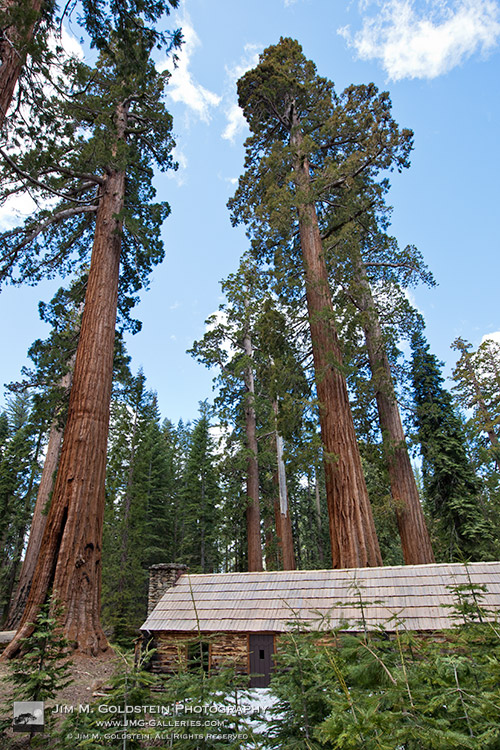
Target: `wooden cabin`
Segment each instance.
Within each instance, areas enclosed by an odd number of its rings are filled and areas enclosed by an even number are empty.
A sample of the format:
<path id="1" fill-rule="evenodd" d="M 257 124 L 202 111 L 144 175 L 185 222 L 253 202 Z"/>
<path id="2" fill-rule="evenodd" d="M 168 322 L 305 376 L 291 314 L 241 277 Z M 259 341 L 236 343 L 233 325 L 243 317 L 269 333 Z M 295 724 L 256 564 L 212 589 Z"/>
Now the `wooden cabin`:
<path id="1" fill-rule="evenodd" d="M 451 616 L 454 599 L 452 587 L 472 583 L 475 587 L 486 586 L 487 591 L 481 599 L 481 605 L 495 613 L 500 612 L 500 561 L 468 564 L 448 563 L 337 570 L 274 571 L 208 574 L 189 574 L 185 566 L 170 564 L 155 565 L 151 570 L 149 614 L 141 629 L 157 648 L 155 671 L 174 672 L 181 662 L 190 662 L 190 644 L 199 633 L 207 638 L 203 654 L 207 669 L 216 669 L 224 664 L 232 664 L 238 672 L 252 675 L 250 686 L 263 687 L 268 685 L 280 636 L 298 622 L 304 629 L 336 627 L 347 621 L 346 629 L 358 630 L 362 604 L 364 617 L 369 629 L 384 624 L 388 632 L 396 627 L 387 620 L 395 614 L 411 630 L 430 633 L 451 628 L 455 621 Z M 200 646 L 196 651 L 200 659 Z"/>

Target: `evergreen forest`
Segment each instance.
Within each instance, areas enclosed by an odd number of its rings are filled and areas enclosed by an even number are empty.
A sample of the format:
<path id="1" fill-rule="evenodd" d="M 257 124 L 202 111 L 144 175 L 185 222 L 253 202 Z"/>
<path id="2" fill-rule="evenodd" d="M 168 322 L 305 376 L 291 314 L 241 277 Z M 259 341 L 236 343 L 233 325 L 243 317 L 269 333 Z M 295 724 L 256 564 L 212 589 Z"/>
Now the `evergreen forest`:
<path id="1" fill-rule="evenodd" d="M 197 418 L 172 421 L 160 408 L 146 370 L 134 368 L 125 340 L 142 329 L 133 309 L 147 291 L 155 267 L 166 262 L 162 226 L 168 224 L 172 198 L 156 189 L 156 175 L 177 170 L 175 135 L 182 129 L 169 112 L 169 82 L 187 40 L 171 20 L 182 0 L 134 0 L 70 3 L 14 0 L 0 4 L 0 205 L 17 196 L 30 196 L 34 211 L 0 229 L 0 286 L 35 285 L 46 278 L 61 281 L 55 294 L 38 305 L 49 334 L 30 343 L 29 364 L 7 388 L 0 419 L 0 613 L 3 631 L 15 631 L 3 654 L 23 700 L 52 699 L 66 678 L 57 671 L 51 683 L 26 684 L 12 666 L 32 655 L 26 670 L 34 676 L 58 658 L 46 649 L 56 637 L 75 654 L 93 659 L 115 648 L 124 664 L 104 699 L 110 703 L 157 701 L 155 677 L 129 658 L 147 613 L 149 567 L 164 562 L 184 563 L 192 573 L 369 567 L 500 560 L 500 344 L 488 337 L 477 347 L 460 336 L 449 342 L 455 362 L 451 380 L 428 343 L 426 320 L 412 302 L 415 286 L 437 286 L 422 250 L 391 235 L 390 180 L 410 168 L 414 132 L 398 123 L 389 93 L 366 81 L 339 90 L 292 37 L 277 38 L 237 80 L 238 103 L 248 128 L 240 174 L 225 210 L 228 222 L 247 237 L 247 249 L 220 284 L 220 307 L 204 321 L 204 332 L 186 353 L 213 376 L 213 398 L 200 398 Z M 273 683 L 277 702 L 263 736 L 255 723 L 234 725 L 232 741 L 190 740 L 171 745 L 131 743 L 126 747 L 233 748 L 499 748 L 499 626 L 487 624 L 479 590 L 455 591 L 457 626 L 446 641 L 421 640 L 401 626 L 394 641 L 360 627 L 358 636 L 335 630 L 331 648 L 315 635 L 292 631 L 280 657 L 282 666 Z M 207 676 L 202 670 L 173 676 L 163 687 L 172 702 L 187 694 L 202 702 L 241 689 L 225 674 Z M 88 55 L 74 56 L 64 47 L 61 30 L 68 21 L 78 28 Z M 57 730 L 57 747 L 71 747 L 71 732 L 99 731 L 80 716 Z M 100 738 L 80 748 L 115 747 Z M 168 69 L 156 65 L 160 52 L 168 61 Z"/>

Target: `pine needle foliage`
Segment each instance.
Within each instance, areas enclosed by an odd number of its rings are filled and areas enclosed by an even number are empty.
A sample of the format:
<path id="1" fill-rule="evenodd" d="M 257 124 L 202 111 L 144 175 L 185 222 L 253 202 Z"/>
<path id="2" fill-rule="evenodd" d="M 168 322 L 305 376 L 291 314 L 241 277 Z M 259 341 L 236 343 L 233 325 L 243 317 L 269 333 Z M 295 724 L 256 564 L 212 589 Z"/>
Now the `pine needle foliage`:
<path id="1" fill-rule="evenodd" d="M 69 642 L 58 631 L 58 619 L 62 613 L 62 607 L 55 602 L 48 601 L 41 609 L 36 621 L 33 633 L 22 641 L 22 658 L 9 662 L 9 675 L 8 679 L 14 686 L 15 699 L 29 701 L 42 701 L 55 696 L 58 691 L 70 684 L 71 680 L 68 674 L 69 668 Z"/>
<path id="2" fill-rule="evenodd" d="M 425 506 L 434 523 L 434 529 L 438 544 L 437 552 L 439 557 L 446 560 L 482 560 L 495 559 L 498 552 L 496 543 L 493 537 L 490 519 L 481 499 L 481 485 L 466 450 L 466 438 L 463 423 L 455 408 L 450 393 L 444 389 L 440 365 L 436 357 L 429 352 L 429 347 L 421 331 L 416 331 L 412 340 L 413 357 L 412 366 L 413 395 L 415 411 L 415 424 L 421 449 Z"/>
<path id="3" fill-rule="evenodd" d="M 470 613 L 474 608 L 474 598 L 468 590 L 469 607 L 465 624 L 461 618 L 460 608 L 468 592 L 461 591 L 462 603 L 457 606 L 457 627 L 438 635 L 426 636 L 408 631 L 396 615 L 375 630 L 365 630 L 362 621 L 342 624 L 338 629 L 329 629 L 324 621 L 322 631 L 309 633 L 293 632 L 281 640 L 279 655 L 279 669 L 270 686 L 278 701 L 266 732 L 268 747 L 286 750 L 298 748 L 344 750 L 444 750 L 475 748 L 494 750 L 500 746 L 500 690 L 498 686 L 500 659 L 500 640 L 496 623 L 471 621 Z"/>

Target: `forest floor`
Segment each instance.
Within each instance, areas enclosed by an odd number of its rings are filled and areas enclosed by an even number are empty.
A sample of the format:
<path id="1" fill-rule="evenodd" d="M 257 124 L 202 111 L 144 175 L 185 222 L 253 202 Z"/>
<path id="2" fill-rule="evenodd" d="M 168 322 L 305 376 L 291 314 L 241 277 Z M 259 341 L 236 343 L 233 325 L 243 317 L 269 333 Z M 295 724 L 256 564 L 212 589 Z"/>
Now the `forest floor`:
<path id="1" fill-rule="evenodd" d="M 96 699 L 119 666 L 119 659 L 110 647 L 107 652 L 98 657 L 88 657 L 74 654 L 71 659 L 69 672 L 72 682 L 57 693 L 55 699 L 45 701 L 45 710 L 49 710 L 56 705 L 69 707 L 83 705 L 90 703 Z M 12 685 L 5 680 L 9 672 L 8 664 L 0 661 L 0 709 L 2 718 L 12 716 L 13 692 Z M 27 747 L 28 735 L 21 734 L 15 735 L 9 731 L 10 749 Z M 60 713 L 61 717 L 64 718 L 64 713 Z"/>

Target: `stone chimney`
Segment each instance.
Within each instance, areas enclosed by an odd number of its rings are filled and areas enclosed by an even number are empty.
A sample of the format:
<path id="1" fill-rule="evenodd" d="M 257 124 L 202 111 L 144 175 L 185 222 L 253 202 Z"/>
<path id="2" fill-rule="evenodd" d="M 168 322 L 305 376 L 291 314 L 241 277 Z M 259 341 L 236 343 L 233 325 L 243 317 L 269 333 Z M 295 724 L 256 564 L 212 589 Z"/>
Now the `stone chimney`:
<path id="1" fill-rule="evenodd" d="M 151 566 L 149 570 L 148 613 L 148 617 L 166 590 L 174 586 L 180 576 L 188 570 L 187 565 L 176 563 L 162 563 Z"/>

